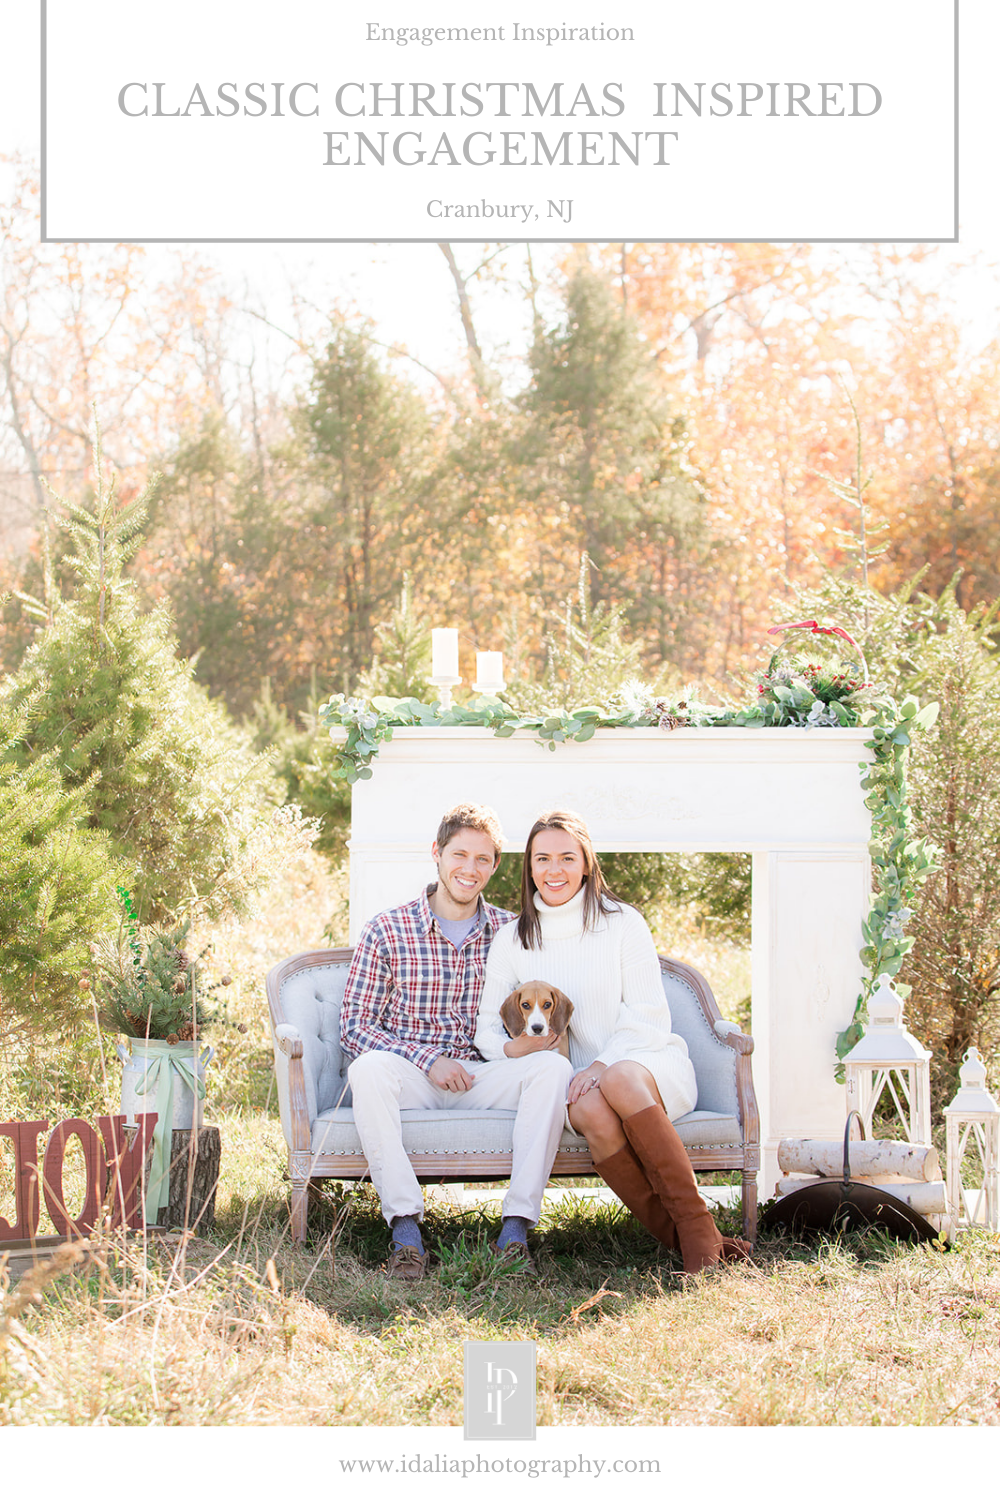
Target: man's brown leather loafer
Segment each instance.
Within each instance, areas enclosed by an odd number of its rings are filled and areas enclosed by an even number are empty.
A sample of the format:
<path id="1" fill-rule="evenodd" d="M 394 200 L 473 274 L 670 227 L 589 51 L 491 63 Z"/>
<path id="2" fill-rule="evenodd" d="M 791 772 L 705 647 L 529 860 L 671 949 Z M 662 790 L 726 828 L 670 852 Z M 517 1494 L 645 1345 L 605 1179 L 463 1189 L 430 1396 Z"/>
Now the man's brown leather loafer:
<path id="1" fill-rule="evenodd" d="M 430 1260 L 429 1251 L 422 1254 L 413 1246 L 395 1246 L 386 1267 L 386 1274 L 391 1279 L 407 1282 L 418 1282 L 426 1276 Z"/>

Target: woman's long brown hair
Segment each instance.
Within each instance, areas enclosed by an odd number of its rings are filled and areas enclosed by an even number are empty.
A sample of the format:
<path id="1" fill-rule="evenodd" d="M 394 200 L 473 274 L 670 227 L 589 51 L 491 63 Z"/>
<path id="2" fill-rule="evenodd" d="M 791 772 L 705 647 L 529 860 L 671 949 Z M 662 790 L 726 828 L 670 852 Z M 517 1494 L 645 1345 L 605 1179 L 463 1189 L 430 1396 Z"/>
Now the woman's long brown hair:
<path id="1" fill-rule="evenodd" d="M 531 875 L 531 856 L 534 839 L 538 833 L 551 829 L 563 831 L 580 843 L 584 859 L 583 902 L 583 923 L 585 931 L 593 928 L 601 914 L 617 910 L 622 904 L 606 883 L 587 825 L 579 815 L 566 811 L 553 811 L 540 815 L 529 832 L 523 859 L 521 886 L 521 908 L 517 923 L 518 938 L 523 948 L 529 950 L 541 947 L 541 924 L 534 900 L 536 888 Z"/>

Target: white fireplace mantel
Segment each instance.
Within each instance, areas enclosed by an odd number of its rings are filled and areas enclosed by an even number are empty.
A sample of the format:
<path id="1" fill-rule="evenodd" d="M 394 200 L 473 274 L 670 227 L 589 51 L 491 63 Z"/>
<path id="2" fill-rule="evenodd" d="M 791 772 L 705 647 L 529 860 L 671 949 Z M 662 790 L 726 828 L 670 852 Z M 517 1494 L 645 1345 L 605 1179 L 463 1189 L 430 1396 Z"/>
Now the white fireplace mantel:
<path id="1" fill-rule="evenodd" d="M 498 812 L 510 850 L 522 850 L 530 826 L 542 810 L 569 808 L 585 817 L 599 851 L 741 851 L 753 854 L 752 1013 L 754 1077 L 762 1114 L 763 1191 L 769 1194 L 777 1175 L 774 1153 L 782 1136 L 838 1137 L 846 1117 L 843 1088 L 833 1081 L 835 1035 L 850 1023 L 861 981 L 861 926 L 870 902 L 869 820 L 858 765 L 872 760 L 866 729 L 605 729 L 583 744 L 568 742 L 549 752 L 527 730 L 501 739 L 486 728 L 398 728 L 373 765 L 373 779 L 354 784 L 352 801 L 350 922 L 352 943 L 369 916 L 413 897 L 435 875 L 429 851 L 441 813 L 458 802 L 486 802 Z"/>

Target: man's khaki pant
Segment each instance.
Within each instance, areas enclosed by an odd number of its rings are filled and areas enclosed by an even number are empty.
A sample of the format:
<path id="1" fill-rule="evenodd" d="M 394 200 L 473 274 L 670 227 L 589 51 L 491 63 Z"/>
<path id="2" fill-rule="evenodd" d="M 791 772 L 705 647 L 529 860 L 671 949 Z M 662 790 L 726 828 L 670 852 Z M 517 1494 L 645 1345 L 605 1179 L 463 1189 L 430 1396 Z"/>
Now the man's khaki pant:
<path id="1" fill-rule="evenodd" d="M 465 1062 L 461 1064 L 476 1080 L 466 1092 L 452 1092 L 436 1086 L 417 1066 L 391 1052 L 371 1051 L 357 1058 L 349 1067 L 354 1118 L 373 1183 L 380 1196 L 383 1214 L 389 1224 L 397 1216 L 423 1217 L 423 1195 L 403 1146 L 400 1113 L 401 1109 L 517 1109 L 513 1132 L 513 1162 L 509 1189 L 503 1200 L 502 1216 L 520 1216 L 535 1224 L 539 1218 L 543 1193 L 566 1119 L 566 1092 L 574 1070 L 568 1060 L 554 1051 L 487 1062 Z"/>

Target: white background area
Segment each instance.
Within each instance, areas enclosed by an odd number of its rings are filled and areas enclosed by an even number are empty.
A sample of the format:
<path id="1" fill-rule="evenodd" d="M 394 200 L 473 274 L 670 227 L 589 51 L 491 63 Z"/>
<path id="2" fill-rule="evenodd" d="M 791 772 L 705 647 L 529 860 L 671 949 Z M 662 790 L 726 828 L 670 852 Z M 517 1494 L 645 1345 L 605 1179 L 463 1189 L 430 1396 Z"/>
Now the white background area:
<path id="1" fill-rule="evenodd" d="M 949 0 L 716 0 L 684 6 L 545 0 L 524 12 L 450 1 L 332 5 L 327 0 L 300 0 L 279 10 L 262 0 L 243 0 L 235 27 L 230 5 L 173 0 L 169 25 L 137 25 L 135 0 L 48 0 L 47 235 L 57 239 L 654 239 L 940 239 L 953 237 L 953 11 Z M 488 82 L 533 83 L 542 99 L 560 82 L 567 107 L 583 83 L 598 110 L 604 108 L 603 86 L 611 82 L 626 104 L 622 114 L 525 117 L 525 89 L 508 91 L 507 117 Z M 401 45 L 367 37 L 369 21 L 382 29 L 491 25 L 505 40 Z M 634 41 L 514 41 L 514 25 L 562 30 L 568 19 L 574 27 L 631 28 Z M 657 116 L 656 82 L 706 85 L 703 113 Z M 764 84 L 765 98 L 748 104 L 749 116 L 709 114 L 711 85 Z M 789 115 L 787 84 L 809 84 L 809 108 L 816 108 L 820 82 L 841 85 L 830 97 L 843 115 Z M 413 113 L 409 84 L 434 84 L 437 109 L 448 81 L 455 83 L 453 117 Z M 245 115 L 245 85 L 257 82 L 269 100 L 280 82 L 282 115 Z M 535 164 L 534 131 L 546 137 L 550 152 L 568 131 L 572 166 Z M 374 84 L 403 83 L 401 116 L 372 112 Z M 851 117 L 851 84 L 876 85 L 883 98 L 877 113 Z M 462 117 L 461 84 L 478 84 L 484 113 Z M 219 84 L 235 86 L 240 114 L 216 114 Z M 609 166 L 615 129 L 641 158 Z M 286 112 L 295 83 L 316 83 L 299 92 L 300 107 L 320 113 L 300 118 Z M 327 164 L 326 131 L 334 132 L 347 164 Z M 119 194 L 93 190 L 109 170 L 128 187 Z M 358 164 L 360 129 L 387 154 L 381 166 L 363 146 Z M 592 133 L 592 165 L 579 164 L 581 131 Z M 527 139 L 513 141 L 514 165 L 501 165 L 504 132 Z M 150 113 L 133 119 L 119 108 L 119 92 L 130 83 L 125 107 Z M 550 205 L 573 201 L 571 229 Z M 666 130 L 679 134 L 660 143 L 633 137 Z M 459 159 L 441 151 L 428 163 L 444 132 Z M 352 119 L 335 107 L 339 86 L 356 82 L 342 100 Z M 188 103 L 199 84 L 212 113 Z M 863 86 L 858 109 L 871 111 L 876 96 Z M 482 218 L 453 217 L 457 207 L 480 207 Z M 777 82 L 776 115 L 769 114 L 769 82 Z M 154 82 L 162 82 L 162 116 L 156 117 Z M 465 162 L 461 143 L 474 131 L 469 153 L 479 166 Z"/>

